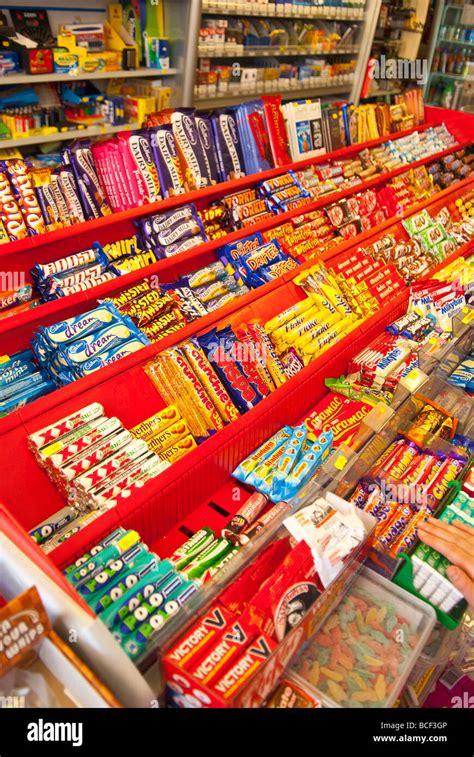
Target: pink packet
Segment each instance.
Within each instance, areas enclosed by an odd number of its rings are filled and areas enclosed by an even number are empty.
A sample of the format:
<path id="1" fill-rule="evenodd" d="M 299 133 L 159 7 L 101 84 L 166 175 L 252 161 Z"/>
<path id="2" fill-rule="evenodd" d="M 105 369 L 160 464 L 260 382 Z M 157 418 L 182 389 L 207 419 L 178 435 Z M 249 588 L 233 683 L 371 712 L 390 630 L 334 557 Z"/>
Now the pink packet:
<path id="1" fill-rule="evenodd" d="M 131 199 L 131 207 L 143 205 L 146 201 L 146 188 L 142 178 L 138 170 L 130 151 L 127 137 L 130 135 L 122 132 L 117 135 L 116 141 L 120 157 L 123 164 L 123 177 L 128 186 L 129 195 Z"/>
<path id="2" fill-rule="evenodd" d="M 91 148 L 99 179 L 105 189 L 108 201 L 114 211 L 119 211 L 124 209 L 117 193 L 115 183 L 111 180 L 110 172 L 106 157 L 106 151 L 105 142 L 100 142 L 92 144 Z"/>
<path id="3" fill-rule="evenodd" d="M 106 151 L 105 158 L 111 182 L 115 185 L 115 191 L 120 199 L 121 210 L 125 210 L 136 206 L 137 202 L 132 195 L 132 191 L 122 155 L 120 151 L 119 142 L 115 139 L 110 139 L 105 144 Z M 135 189 L 135 196 L 137 194 Z"/>

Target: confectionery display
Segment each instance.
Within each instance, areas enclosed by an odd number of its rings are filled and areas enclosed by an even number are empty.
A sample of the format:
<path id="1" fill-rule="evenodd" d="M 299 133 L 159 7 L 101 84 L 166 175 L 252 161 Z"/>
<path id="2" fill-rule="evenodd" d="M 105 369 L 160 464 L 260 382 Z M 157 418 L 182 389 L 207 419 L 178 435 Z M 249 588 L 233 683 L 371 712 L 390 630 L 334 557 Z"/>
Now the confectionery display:
<path id="1" fill-rule="evenodd" d="M 474 409 L 474 117 L 464 109 L 433 108 L 413 76 L 383 95 L 372 3 L 283 3 L 204 0 L 181 28 L 190 3 L 120 2 L 82 11 L 52 0 L 52 7 L 0 11 L 0 72 L 3 76 L 0 130 L 0 540 L 5 548 L 0 577 L 0 708 L 226 709 L 230 718 L 243 709 L 315 710 L 314 719 L 337 710 L 390 710 L 390 724 L 408 710 L 437 708 L 468 708 L 473 676 Z M 441 46 L 468 42 L 470 16 L 455 5 L 441 11 L 446 28 L 435 44 L 428 92 L 440 100 L 440 73 L 462 77 Z M 377 29 L 393 28 L 386 49 L 404 44 L 407 62 L 417 59 L 406 39 L 424 26 L 420 10 L 382 5 Z M 359 55 L 372 49 L 365 73 Z"/>

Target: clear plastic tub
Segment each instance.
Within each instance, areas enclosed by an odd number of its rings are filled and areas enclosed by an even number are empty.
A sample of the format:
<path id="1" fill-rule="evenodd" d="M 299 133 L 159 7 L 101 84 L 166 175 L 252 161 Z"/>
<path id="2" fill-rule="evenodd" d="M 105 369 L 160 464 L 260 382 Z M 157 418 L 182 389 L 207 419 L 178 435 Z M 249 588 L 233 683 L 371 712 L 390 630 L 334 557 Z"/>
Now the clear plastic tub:
<path id="1" fill-rule="evenodd" d="M 309 686 L 326 707 L 366 707 L 385 708 L 393 705 L 431 633 L 437 618 L 432 607 L 365 567 L 353 584 L 350 591 L 324 625 L 303 648 L 291 667 L 292 672 Z"/>
<path id="2" fill-rule="evenodd" d="M 402 703 L 411 708 L 416 707 L 421 707 L 431 692 L 450 659 L 457 654 L 456 649 L 462 645 L 461 638 L 462 624 L 452 630 L 448 629 L 438 622 L 434 627 L 427 642 L 413 668 L 409 676 L 402 695 Z"/>

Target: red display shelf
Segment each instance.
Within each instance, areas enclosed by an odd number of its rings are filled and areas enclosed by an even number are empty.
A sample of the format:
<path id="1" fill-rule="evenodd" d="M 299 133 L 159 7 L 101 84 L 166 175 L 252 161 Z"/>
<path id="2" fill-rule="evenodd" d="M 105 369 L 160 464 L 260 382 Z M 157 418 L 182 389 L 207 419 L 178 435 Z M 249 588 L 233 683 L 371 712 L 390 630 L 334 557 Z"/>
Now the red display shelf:
<path id="1" fill-rule="evenodd" d="M 325 394 L 324 378 L 344 373 L 351 358 L 389 323 L 405 311 L 408 298 L 408 289 L 331 348 L 253 409 L 215 435 L 148 484 L 129 501 L 106 513 L 54 552 L 51 559 L 59 566 L 67 563 L 119 523 L 137 528 L 147 544 L 153 544 L 202 503 L 206 501 L 218 487 L 228 485 L 230 473 L 237 463 L 285 423 L 294 423 Z M 26 443 L 28 434 L 93 401 L 102 402 L 108 416 L 117 415 L 126 427 L 131 427 L 160 409 L 165 404 L 143 371 L 143 365 L 152 355 L 194 333 L 199 333 L 216 324 L 238 323 L 255 317 L 267 319 L 305 296 L 293 281 L 296 271 L 253 291 L 228 307 L 202 319 L 159 343 L 146 348 L 128 359 L 51 394 L 0 421 L 0 431 L 3 435 L 0 457 L 0 498 L 25 530 L 64 506 L 64 501 L 36 462 Z M 403 235 L 398 219 L 391 219 L 355 239 L 342 244 L 325 257 L 330 262 L 387 231 Z M 434 212 L 463 192 L 472 182 L 466 181 L 407 211 L 408 216 L 425 206 Z M 68 313 L 84 312 L 84 297 L 69 298 L 66 307 Z M 30 338 L 33 320 L 20 327 L 17 321 L 12 332 Z M 474 243 L 469 243 L 451 257 L 470 254 Z M 284 216 L 272 218 L 272 225 L 284 222 Z M 48 311 L 51 323 L 59 319 Z M 260 173 L 252 179 L 261 180 L 264 176 Z M 125 279 L 120 279 L 120 289 L 125 286 Z"/>
<path id="2" fill-rule="evenodd" d="M 251 306 L 284 283 L 290 282 L 303 270 L 316 262 L 312 260 L 289 272 L 279 279 L 266 284 L 206 316 L 193 322 L 184 328 L 122 360 L 43 397 L 0 420 L 0 434 L 8 432 L 57 406 L 61 405 L 122 373 L 142 364 L 160 351 L 181 341 L 199 331 L 204 331 L 219 322 L 232 318 L 233 314 Z M 393 233 L 397 239 L 406 239 L 407 235 L 400 223 L 400 219 L 426 207 L 435 212 L 447 202 L 452 202 L 474 185 L 474 180 L 467 179 L 418 204 L 415 208 L 408 209 L 396 220 L 390 219 L 358 236 L 354 239 L 347 240 L 320 257 L 328 263 L 344 255 L 355 247 L 369 244 L 383 233 Z M 0 354 L 7 354 L 27 347 L 37 328 L 41 325 L 45 326 L 93 308 L 98 303 L 97 290 L 89 293 L 88 305 L 84 308 L 84 300 L 75 296 L 64 303 L 60 316 L 50 313 L 47 318 L 27 322 L 20 327 L 0 333 Z"/>
<path id="3" fill-rule="evenodd" d="M 29 272 L 35 263 L 44 263 L 87 248 L 96 240 L 103 244 L 132 235 L 135 231 L 134 220 L 156 211 L 178 206 L 191 201 L 200 207 L 230 191 L 254 184 L 290 168 L 294 169 L 357 153 L 365 146 L 374 146 L 388 140 L 384 137 L 359 145 L 353 145 L 337 151 L 243 178 L 155 203 L 62 229 L 53 232 L 0 246 L 0 255 L 3 273 L 24 274 L 26 281 L 32 281 Z M 246 229 L 235 232 L 227 237 L 204 244 L 174 258 L 164 260 L 121 278 L 120 287 L 128 286 L 148 275 L 154 274 L 170 281 L 190 271 L 215 260 L 215 252 L 222 244 L 244 237 L 250 232 Z M 307 206 L 308 211 L 315 209 L 364 189 L 372 188 L 401 174 L 409 167 L 415 167 L 452 152 L 455 148 L 438 154 L 387 173 L 378 175 L 360 185 L 320 198 Z M 474 117 L 445 110 L 443 120 L 449 123 L 452 132 L 461 147 L 470 143 Z M 0 322 L 0 332 L 14 328 L 13 320 L 18 321 L 18 326 L 41 317 L 36 312 L 27 311 Z M 264 221 L 251 231 L 264 231 L 299 214 L 298 209 Z M 41 316 L 47 318 L 65 307 L 64 301 L 58 300 L 41 306 Z M 105 296 L 119 286 L 113 281 L 96 288 L 96 297 Z M 90 291 L 73 296 L 72 304 L 89 299 Z M 439 114 L 436 118 L 416 129 L 423 131 L 439 121 Z M 392 135 L 397 138 L 413 131 L 412 129 Z"/>
<path id="4" fill-rule="evenodd" d="M 51 558 L 57 566 L 65 566 L 119 524 L 138 530 L 147 544 L 154 544 L 190 514 L 196 506 L 208 500 L 216 489 L 229 483 L 231 473 L 239 462 L 285 424 L 295 424 L 327 392 L 324 382 L 326 377 L 339 375 L 345 372 L 352 358 L 391 321 L 404 313 L 408 299 L 407 292 L 403 294 L 357 329 L 346 336 L 324 354 L 249 412 L 208 440 L 187 456 L 176 463 L 155 481 L 150 482 L 130 501 L 106 513 L 115 516 L 115 520 L 106 522 L 99 518 L 52 553 Z M 267 304 L 269 317 L 280 310 L 280 304 L 285 294 L 279 291 Z"/>
<path id="5" fill-rule="evenodd" d="M 251 186 L 257 182 L 277 176 L 291 168 L 300 169 L 313 164 L 324 162 L 330 156 L 335 159 L 343 157 L 349 157 L 365 147 L 374 147 L 387 141 L 405 136 L 415 131 L 422 131 L 434 125 L 444 122 L 458 122 L 458 112 L 445 110 L 444 118 L 440 120 L 436 112 L 432 122 L 427 108 L 424 124 L 386 136 L 370 140 L 362 144 L 351 145 L 323 155 L 287 164 L 261 172 L 218 184 L 209 187 L 133 208 L 113 215 L 87 221 L 40 235 L 12 242 L 8 254 L 25 251 L 33 248 L 50 247 L 55 244 L 70 239 L 85 246 L 74 249 L 86 249 L 105 227 L 117 226 L 119 239 L 120 232 L 118 228 L 125 223 L 130 229 L 130 222 L 138 218 L 157 212 L 162 212 L 189 202 L 211 201 L 224 195 Z M 122 236 L 126 236 L 131 232 L 125 232 Z M 0 256 L 4 252 L 0 247 Z M 103 240 L 98 237 L 98 242 Z"/>
<path id="6" fill-rule="evenodd" d="M 81 312 L 81 303 L 94 303 L 99 299 L 121 291 L 148 276 L 155 275 L 166 284 L 216 260 L 216 251 L 224 245 L 245 237 L 251 233 L 267 231 L 302 214 L 302 209 L 295 209 L 260 222 L 248 229 L 240 229 L 216 240 L 212 240 L 171 258 L 167 258 L 86 291 L 55 300 L 19 314 L 0 320 L 0 336 L 30 323 L 40 322 L 43 326 L 70 316 L 61 314 L 72 306 L 72 313 Z M 79 244 L 80 235 L 66 237 L 60 244 L 52 243 L 41 247 L 36 246 L 18 254 L 13 243 L 0 247 L 0 260 L 4 274 L 23 275 L 26 281 L 31 283 L 30 271 L 35 263 L 45 263 L 90 247 L 95 240 L 104 244 L 133 235 L 136 230 L 132 222 L 125 228 L 118 228 L 112 220 L 118 216 L 113 215 L 108 221 L 103 227 L 104 237 L 99 239 L 95 233 L 86 243 Z M 379 174 L 358 185 L 328 194 L 313 201 L 304 207 L 304 212 L 309 212 L 368 189 L 373 189 L 410 170 L 441 158 L 471 143 L 471 138 L 459 137 L 456 146 L 385 173 Z M 329 153 L 326 157 L 334 157 L 337 153 Z M 294 169 L 299 165 L 295 163 L 289 166 Z M 261 174 L 256 174 L 256 180 L 260 180 Z"/>
<path id="7" fill-rule="evenodd" d="M 229 474 L 242 459 L 285 423 L 295 423 L 325 393 L 324 378 L 344 373 L 351 358 L 389 323 L 405 311 L 408 298 L 408 289 L 341 340 L 253 409 L 212 437 L 149 483 L 129 501 L 106 513 L 54 552 L 53 559 L 59 565 L 67 562 L 120 523 L 138 529 L 147 543 L 153 543 L 186 516 L 198 503 L 208 499 L 214 490 L 228 481 Z M 138 364 L 62 402 L 28 418 L 5 433 L 0 458 L 0 497 L 13 512 L 24 528 L 29 529 L 64 505 L 64 501 L 37 463 L 27 446 L 26 435 L 93 401 L 101 402 L 109 416 L 117 415 L 126 427 L 131 427 L 166 405 L 143 371 L 143 364 Z M 228 316 L 221 323 L 238 323 L 256 317 L 266 320 L 305 296 L 292 280 L 281 284 L 243 309 Z M 454 255 L 467 254 L 472 245 L 467 245 Z M 8 454 L 14 448 L 15 455 Z"/>

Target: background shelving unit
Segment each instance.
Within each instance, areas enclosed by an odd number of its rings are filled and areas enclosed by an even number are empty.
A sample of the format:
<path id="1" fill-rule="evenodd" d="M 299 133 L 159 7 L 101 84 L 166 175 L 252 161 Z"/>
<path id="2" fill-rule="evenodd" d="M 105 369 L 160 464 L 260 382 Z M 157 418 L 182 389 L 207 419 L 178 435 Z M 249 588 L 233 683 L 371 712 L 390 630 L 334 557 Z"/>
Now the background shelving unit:
<path id="1" fill-rule="evenodd" d="M 83 72 L 73 75 L 55 72 L 41 75 L 32 75 L 22 73 L 0 76 L 0 86 L 42 85 L 80 81 L 93 81 L 103 90 L 109 80 L 163 80 L 163 85 L 173 89 L 172 103 L 175 107 L 186 103 L 183 87 L 183 70 L 186 44 L 185 29 L 190 28 L 186 22 L 190 19 L 192 0 L 159 0 L 164 4 L 165 29 L 170 45 L 170 57 L 172 66 L 165 70 L 140 66 L 134 70 Z M 60 24 L 69 23 L 103 23 L 106 19 L 108 0 L 81 0 L 81 4 L 75 0 L 48 0 L 47 6 L 48 16 L 53 35 L 57 34 Z M 0 139 L 0 148 L 12 148 L 51 143 L 82 137 L 98 137 L 113 134 L 119 131 L 137 128 L 139 124 L 132 122 L 119 126 L 108 123 L 81 128 L 71 124 L 70 130 L 60 131 L 11 139 Z M 12 0 L 0 1 L 0 10 L 7 12 L 20 4 Z M 45 8 L 44 0 L 30 0 L 26 5 L 33 8 Z"/>
<path id="2" fill-rule="evenodd" d="M 474 5 L 470 3 L 455 4 L 445 2 L 445 0 L 436 0 L 427 58 L 430 73 L 425 88 L 425 100 L 430 104 L 443 106 L 468 112 L 474 112 Z M 443 63 L 438 59 L 443 55 L 443 51 L 447 51 L 449 56 L 454 56 L 454 70 L 443 70 Z M 453 64 L 449 61 L 446 67 L 453 68 Z"/>
<path id="3" fill-rule="evenodd" d="M 191 75 L 190 69 L 193 65 L 193 105 L 202 108 L 213 107 L 223 107 L 266 94 L 277 93 L 285 100 L 301 97 L 315 97 L 344 96 L 350 100 L 357 103 L 361 89 L 381 0 L 377 0 L 341 5 L 317 5 L 262 3 L 256 3 L 228 0 L 195 0 L 193 24 L 190 28 L 189 37 L 196 36 L 192 60 L 187 60 L 185 80 Z M 226 22 L 234 17 L 242 17 L 250 20 L 258 18 L 268 20 L 300 20 L 327 24 L 336 23 L 354 26 L 354 43 L 329 46 L 318 44 L 247 46 L 230 42 L 205 44 L 199 41 L 199 30 L 204 22 L 215 17 Z M 251 82 L 230 81 L 227 87 L 202 81 L 210 66 L 227 66 L 235 70 L 237 80 L 239 68 L 259 68 L 243 64 L 248 59 L 265 61 L 271 58 L 287 63 L 293 58 L 300 62 L 306 57 L 333 60 L 340 56 L 348 58 L 352 55 L 356 62 L 354 70 L 351 74 L 338 75 L 319 81 L 317 76 L 312 76 L 307 79 L 289 78 L 264 79 L 255 75 Z M 199 82 L 198 71 L 204 74 Z"/>
<path id="4" fill-rule="evenodd" d="M 100 80 L 140 78 L 148 77 L 152 78 L 173 77 L 178 74 L 177 69 L 171 68 L 161 71 L 150 68 L 140 67 L 134 70 L 125 71 L 123 70 L 88 73 L 89 72 L 81 72 L 77 74 L 63 74 L 57 73 L 33 75 L 23 73 L 8 75 L 4 77 L 0 77 L 0 83 L 13 86 L 23 84 L 33 84 L 59 82 L 84 81 L 88 80 L 95 81 Z"/>
<path id="5" fill-rule="evenodd" d="M 244 15 L 268 18 L 285 18 L 324 19 L 362 20 L 364 11 L 364 2 L 347 3 L 347 5 L 336 6 L 324 3 L 319 5 L 309 5 L 294 3 L 295 9 L 290 8 L 288 4 L 280 4 L 269 2 L 257 2 L 253 3 L 237 0 L 203 0 L 202 9 L 203 13 L 218 13 L 225 16 L 240 16 Z"/>
<path id="6" fill-rule="evenodd" d="M 254 92 L 243 93 L 234 95 L 230 94 L 219 98 L 219 107 L 224 107 L 238 104 L 245 101 L 253 100 L 260 95 L 265 94 L 277 93 L 282 95 L 282 99 L 296 99 L 306 97 L 320 97 L 342 95 L 348 92 L 348 84 L 332 84 L 325 86 L 316 86 L 309 82 L 307 87 L 291 88 L 287 92 L 283 89 L 268 88 L 258 93 Z M 215 98 L 194 98 L 194 106 L 200 109 L 205 110 L 210 109 L 215 107 Z"/>

